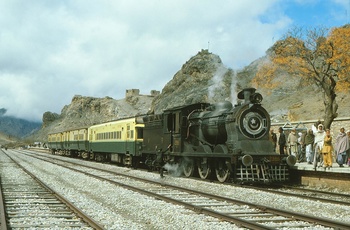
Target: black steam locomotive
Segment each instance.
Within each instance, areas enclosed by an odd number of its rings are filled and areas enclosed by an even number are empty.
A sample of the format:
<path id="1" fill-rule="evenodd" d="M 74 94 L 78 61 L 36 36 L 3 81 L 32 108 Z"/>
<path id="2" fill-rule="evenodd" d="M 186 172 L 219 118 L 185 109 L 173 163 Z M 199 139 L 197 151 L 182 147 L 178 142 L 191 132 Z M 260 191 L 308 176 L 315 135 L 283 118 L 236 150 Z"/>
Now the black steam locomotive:
<path id="1" fill-rule="evenodd" d="M 180 171 L 187 177 L 197 174 L 204 179 L 214 176 L 221 182 L 231 179 L 235 181 L 258 181 L 267 182 L 288 180 L 288 166 L 294 165 L 296 161 L 295 156 L 280 155 L 273 152 L 273 144 L 269 139 L 270 117 L 266 110 L 261 106 L 262 96 L 253 88 L 248 88 L 241 91 L 238 95 L 239 102 L 234 106 L 228 101 L 214 104 L 200 103 L 178 107 L 166 110 L 163 114 L 144 116 L 143 144 L 142 155 L 146 158 L 145 163 L 150 167 L 156 167 L 159 160 L 166 163 L 165 167 L 179 166 Z"/>

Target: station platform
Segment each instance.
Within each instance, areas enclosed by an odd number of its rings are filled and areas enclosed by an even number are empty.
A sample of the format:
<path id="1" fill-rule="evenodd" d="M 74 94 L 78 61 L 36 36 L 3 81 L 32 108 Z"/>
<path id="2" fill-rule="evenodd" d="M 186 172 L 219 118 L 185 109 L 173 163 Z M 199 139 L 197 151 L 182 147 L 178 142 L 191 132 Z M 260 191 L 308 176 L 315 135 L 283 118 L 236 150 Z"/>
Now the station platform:
<path id="1" fill-rule="evenodd" d="M 309 164 L 306 162 L 300 162 L 302 163 L 297 163 L 293 166 L 290 168 L 295 170 L 314 171 L 326 172 L 335 173 L 345 173 L 350 174 L 350 168 L 348 165 L 344 165 L 344 167 L 340 167 L 337 163 L 333 163 L 331 168 L 329 170 L 327 167 L 326 171 L 323 167 L 316 167 L 316 169 L 314 169 L 313 164 Z"/>
<path id="2" fill-rule="evenodd" d="M 291 182 L 295 184 L 300 185 L 308 186 L 314 188 L 319 188 L 328 189 L 334 191 L 341 191 L 350 194 L 349 187 L 350 189 L 350 167 L 344 164 L 344 167 L 340 167 L 337 163 L 333 163 L 331 168 L 326 170 L 322 167 L 318 167 L 314 169 L 313 165 L 306 162 L 297 163 L 290 168 L 290 175 Z"/>

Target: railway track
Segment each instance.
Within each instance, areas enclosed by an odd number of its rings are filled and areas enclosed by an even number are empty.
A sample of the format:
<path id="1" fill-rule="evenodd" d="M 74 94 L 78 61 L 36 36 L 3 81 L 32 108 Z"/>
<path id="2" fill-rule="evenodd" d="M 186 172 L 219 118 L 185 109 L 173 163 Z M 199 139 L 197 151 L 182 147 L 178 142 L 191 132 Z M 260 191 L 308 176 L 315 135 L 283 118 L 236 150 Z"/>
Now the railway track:
<path id="1" fill-rule="evenodd" d="M 264 188 L 255 186 L 243 185 L 234 185 L 245 188 L 250 188 L 270 193 L 287 196 L 296 197 L 304 199 L 317 201 L 329 203 L 334 204 L 338 204 L 350 207 L 350 195 L 341 193 L 330 192 L 319 190 L 309 189 L 300 187 L 290 186 L 283 186 L 280 188 Z"/>
<path id="2" fill-rule="evenodd" d="M 0 149 L 1 165 L 1 173 L 0 177 L 1 181 L 1 197 L 0 202 L 1 226 L 1 230 L 10 229 L 46 229 L 54 227 L 58 229 L 104 229 L 101 225 L 93 220 L 67 200 L 41 181 L 31 173 L 22 167 L 12 158 Z"/>
<path id="3" fill-rule="evenodd" d="M 349 229 L 350 225 L 346 223 L 331 220 L 284 210 L 264 206 L 229 198 L 206 193 L 172 185 L 157 181 L 145 179 L 101 169 L 100 168 L 88 166 L 84 164 L 73 163 L 67 160 L 47 159 L 51 157 L 45 156 L 35 157 L 81 173 L 131 190 L 169 202 L 186 207 L 199 213 L 205 214 L 234 224 L 238 226 L 245 227 L 251 229 L 308 228 L 316 229 L 322 227 L 327 227 L 337 229 Z"/>
<path id="4" fill-rule="evenodd" d="M 283 189 L 288 191 L 290 190 L 294 193 L 299 192 L 303 195 L 304 195 L 310 198 L 311 197 L 315 197 L 315 199 L 323 200 L 324 198 L 329 201 L 330 200 L 335 202 L 333 203 L 336 203 L 344 205 L 344 204 L 350 206 L 350 194 L 339 193 L 324 191 L 312 189 L 302 188 L 304 187 L 287 186 L 283 186 Z"/>

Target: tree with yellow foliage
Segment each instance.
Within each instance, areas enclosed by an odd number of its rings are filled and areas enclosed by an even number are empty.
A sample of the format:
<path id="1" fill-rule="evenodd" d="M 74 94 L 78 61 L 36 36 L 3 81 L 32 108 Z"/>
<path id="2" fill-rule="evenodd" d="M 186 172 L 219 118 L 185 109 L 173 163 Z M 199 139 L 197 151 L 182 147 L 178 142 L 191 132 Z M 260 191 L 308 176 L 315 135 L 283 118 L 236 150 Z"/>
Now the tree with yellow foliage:
<path id="1" fill-rule="evenodd" d="M 270 62 L 263 64 L 253 79 L 253 84 L 272 89 L 278 87 L 278 83 L 273 82 L 274 76 L 282 71 L 292 77 L 302 78 L 305 84 L 314 84 L 321 89 L 323 94 L 325 110 L 324 119 L 324 126 L 329 129 L 333 121 L 338 115 L 337 113 L 338 105 L 336 101 L 336 92 L 347 91 L 350 89 L 350 24 L 345 26 L 331 29 L 318 28 L 306 30 L 295 28 L 289 32 L 285 38 L 276 42 L 268 51 Z"/>

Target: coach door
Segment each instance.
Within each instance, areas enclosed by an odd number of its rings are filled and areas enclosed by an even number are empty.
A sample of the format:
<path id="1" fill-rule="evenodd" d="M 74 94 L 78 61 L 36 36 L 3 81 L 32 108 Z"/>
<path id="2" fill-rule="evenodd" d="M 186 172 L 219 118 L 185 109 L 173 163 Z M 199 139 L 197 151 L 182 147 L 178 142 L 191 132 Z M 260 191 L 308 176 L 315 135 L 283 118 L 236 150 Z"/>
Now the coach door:
<path id="1" fill-rule="evenodd" d="M 64 149 L 64 137 L 63 133 L 59 133 L 58 135 L 59 145 L 59 149 Z"/>
<path id="2" fill-rule="evenodd" d="M 128 153 L 133 155 L 135 153 L 135 149 L 134 147 L 135 143 L 134 138 L 134 130 L 132 128 L 130 123 L 127 123 L 126 126 L 126 138 L 125 147 L 126 153 Z"/>
<path id="3" fill-rule="evenodd" d="M 89 151 L 93 151 L 93 142 L 95 141 L 94 134 L 93 130 L 89 128 L 88 131 L 90 131 L 88 139 L 89 141 L 88 140 L 88 145 L 87 150 Z"/>

